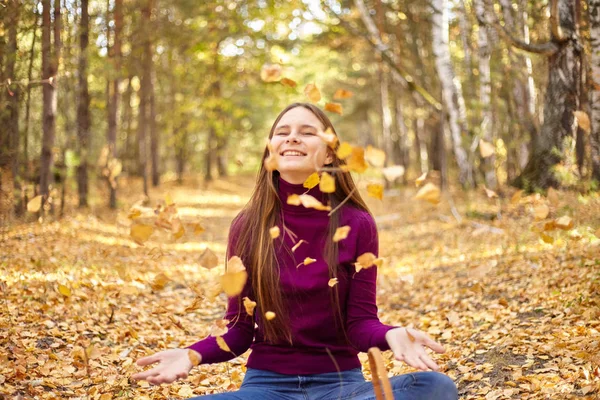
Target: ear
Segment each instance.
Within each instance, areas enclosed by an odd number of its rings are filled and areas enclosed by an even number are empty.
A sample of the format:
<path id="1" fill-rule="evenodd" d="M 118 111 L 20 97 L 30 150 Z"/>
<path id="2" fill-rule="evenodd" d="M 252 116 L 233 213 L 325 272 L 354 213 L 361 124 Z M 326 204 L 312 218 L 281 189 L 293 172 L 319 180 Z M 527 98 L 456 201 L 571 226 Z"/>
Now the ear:
<path id="1" fill-rule="evenodd" d="M 327 149 L 327 155 L 325 161 L 325 165 L 330 164 L 334 161 L 335 157 L 332 149 L 328 146 Z"/>

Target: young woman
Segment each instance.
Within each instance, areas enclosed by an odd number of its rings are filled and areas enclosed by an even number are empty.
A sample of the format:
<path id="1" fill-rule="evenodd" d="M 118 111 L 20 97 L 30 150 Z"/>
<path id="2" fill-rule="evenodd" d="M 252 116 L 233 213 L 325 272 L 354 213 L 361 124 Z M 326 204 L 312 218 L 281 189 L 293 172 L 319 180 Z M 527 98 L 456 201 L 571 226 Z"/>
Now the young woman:
<path id="1" fill-rule="evenodd" d="M 367 253 L 378 254 L 378 238 L 375 223 L 364 202 L 356 190 L 350 174 L 339 169 L 344 163 L 321 137 L 328 128 L 335 131 L 328 117 L 315 105 L 296 102 L 284 109 L 275 120 L 269 135 L 270 147 L 265 150 L 255 189 L 250 201 L 231 224 L 227 257 L 239 256 L 248 270 L 248 279 L 241 294 L 229 299 L 227 312 L 228 330 L 222 337 L 231 351 L 222 350 L 212 335 L 184 349 L 167 350 L 140 359 L 137 363 L 142 366 L 158 363 L 154 368 L 134 375 L 132 379 L 144 379 L 153 384 L 169 383 L 187 376 L 193 366 L 190 349 L 203 364 L 227 361 L 251 348 L 244 379 L 239 391 L 198 397 L 194 399 L 320 399 L 375 399 L 372 384 L 364 379 L 357 354 L 375 346 L 383 351 L 392 350 L 396 359 L 421 370 L 439 370 L 425 350 L 426 346 L 439 353 L 445 352 L 443 347 L 418 330 L 385 325 L 378 320 L 376 301 L 376 266 L 355 271 L 355 263 L 360 255 Z M 429 371 L 391 377 L 395 399 L 457 399 L 457 390 L 453 381 L 444 374 Z M 322 193 L 318 185 L 307 190 L 302 184 L 310 175 L 323 168 L 335 172 L 335 193 Z M 336 211 L 330 217 L 327 210 L 288 204 L 288 196 L 305 192 Z M 332 241 L 336 228 L 350 226 L 347 238 L 337 241 Z M 241 302 L 244 296 L 258 304 L 250 316 Z M 281 234 L 273 240 L 270 228 L 279 226 Z M 276 317 L 267 319 L 264 314 L 270 311 Z M 337 278 L 337 284 L 329 286 L 331 278 Z"/>

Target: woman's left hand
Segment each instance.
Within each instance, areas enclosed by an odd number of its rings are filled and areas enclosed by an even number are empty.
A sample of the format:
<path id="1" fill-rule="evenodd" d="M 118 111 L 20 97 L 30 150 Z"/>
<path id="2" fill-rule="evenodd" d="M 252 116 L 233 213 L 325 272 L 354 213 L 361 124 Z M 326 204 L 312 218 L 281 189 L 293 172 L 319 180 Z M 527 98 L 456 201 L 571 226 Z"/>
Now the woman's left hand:
<path id="1" fill-rule="evenodd" d="M 438 353 L 445 353 L 444 347 L 430 338 L 427 334 L 415 329 L 402 327 L 392 329 L 387 332 L 385 337 L 390 348 L 393 352 L 396 359 L 405 363 L 415 368 L 426 371 L 429 369 L 436 371 L 440 368 L 429 356 L 425 350 L 425 346 Z"/>

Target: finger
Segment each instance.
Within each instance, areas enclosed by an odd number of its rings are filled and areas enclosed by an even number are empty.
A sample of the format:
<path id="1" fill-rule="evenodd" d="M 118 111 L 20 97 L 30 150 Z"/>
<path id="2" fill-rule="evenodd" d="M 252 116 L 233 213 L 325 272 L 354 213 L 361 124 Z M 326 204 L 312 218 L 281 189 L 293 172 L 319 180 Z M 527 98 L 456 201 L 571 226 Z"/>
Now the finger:
<path id="1" fill-rule="evenodd" d="M 418 356 L 414 356 L 410 355 L 412 356 L 406 356 L 405 359 L 405 363 L 406 363 L 411 366 L 425 371 L 427 370 L 427 366 L 422 362 Z"/>
<path id="2" fill-rule="evenodd" d="M 147 379 L 148 378 L 152 376 L 160 374 L 160 371 L 159 371 L 155 368 L 149 370 L 138 373 L 132 375 L 132 379 L 139 380 Z"/>
<path id="3" fill-rule="evenodd" d="M 439 353 L 444 353 L 445 349 L 442 345 L 435 341 L 430 337 L 426 334 L 422 332 L 420 332 L 421 334 L 421 338 L 422 344 L 430 348 L 436 352 Z"/>
<path id="4" fill-rule="evenodd" d="M 438 371 L 439 369 L 439 367 L 428 355 L 424 354 L 419 356 L 420 360 L 430 369 L 434 371 Z"/>
<path id="5" fill-rule="evenodd" d="M 143 366 L 155 363 L 155 362 L 160 361 L 160 357 L 157 353 L 153 355 L 141 358 L 136 361 L 136 364 L 140 366 Z"/>

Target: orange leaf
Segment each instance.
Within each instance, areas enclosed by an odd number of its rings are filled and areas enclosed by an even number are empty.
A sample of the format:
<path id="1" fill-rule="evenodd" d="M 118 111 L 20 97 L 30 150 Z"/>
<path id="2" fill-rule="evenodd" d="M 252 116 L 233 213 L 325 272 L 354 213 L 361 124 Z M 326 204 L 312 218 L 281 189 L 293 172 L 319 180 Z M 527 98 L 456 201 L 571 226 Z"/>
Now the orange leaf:
<path id="1" fill-rule="evenodd" d="M 243 304 L 248 315 L 252 316 L 257 303 L 251 300 L 247 297 L 244 297 L 243 300 Z"/>
<path id="2" fill-rule="evenodd" d="M 206 248 L 200 257 L 198 263 L 203 267 L 210 270 L 218 265 L 218 257 L 208 248 Z"/>
<path id="3" fill-rule="evenodd" d="M 363 173 L 369 167 L 365 160 L 364 156 L 365 150 L 361 147 L 354 147 L 350 156 L 347 161 L 349 169 L 358 173 Z"/>
<path id="4" fill-rule="evenodd" d="M 148 225 L 140 224 L 136 224 L 131 226 L 130 233 L 131 238 L 138 244 L 142 246 L 145 241 L 147 241 L 152 234 L 154 230 L 152 226 Z"/>
<path id="5" fill-rule="evenodd" d="M 381 200 L 383 199 L 384 189 L 383 185 L 379 184 L 368 184 L 367 187 L 367 194 L 371 197 Z"/>
<path id="6" fill-rule="evenodd" d="M 333 97 L 336 100 L 341 99 L 345 99 L 350 98 L 353 96 L 353 92 L 343 89 L 337 89 Z"/>
<path id="7" fill-rule="evenodd" d="M 338 279 L 337 278 L 333 278 L 328 281 L 328 285 L 331 287 L 335 286 L 338 282 Z"/>
<path id="8" fill-rule="evenodd" d="M 270 228 L 269 232 L 272 239 L 276 239 L 280 234 L 280 228 L 277 226 L 273 226 L 275 227 Z"/>
<path id="9" fill-rule="evenodd" d="M 334 193 L 336 189 L 335 186 L 335 180 L 331 175 L 326 172 L 321 173 L 319 188 L 323 193 Z"/>
<path id="10" fill-rule="evenodd" d="M 287 86 L 293 88 L 295 88 L 297 85 L 298 84 L 294 81 L 288 78 L 282 78 L 280 82 L 282 85 Z"/>
<path id="11" fill-rule="evenodd" d="M 321 100 L 321 95 L 319 90 L 316 86 L 315 84 L 309 84 L 305 87 L 304 92 L 307 97 L 308 97 L 311 102 L 316 103 Z"/>
<path id="12" fill-rule="evenodd" d="M 30 212 L 34 213 L 39 211 L 41 207 L 42 201 L 42 197 L 43 196 L 39 195 L 30 200 L 27 204 L 27 208 L 28 212 Z"/>
<path id="13" fill-rule="evenodd" d="M 274 82 L 278 81 L 281 77 L 282 69 L 281 65 L 277 64 L 265 64 L 262 68 L 260 73 L 261 79 L 265 82 Z"/>
<path id="14" fill-rule="evenodd" d="M 342 105 L 339 103 L 326 103 L 324 108 L 327 112 L 328 111 L 342 115 L 343 113 Z"/>
<path id="15" fill-rule="evenodd" d="M 342 142 L 339 147 L 336 153 L 337 157 L 341 159 L 344 159 L 348 157 L 352 154 L 352 150 L 353 148 L 350 144 L 346 142 Z"/>
<path id="16" fill-rule="evenodd" d="M 334 149 L 338 141 L 337 137 L 330 127 L 328 127 L 325 132 L 317 131 L 317 136 L 319 136 L 330 148 Z"/>

